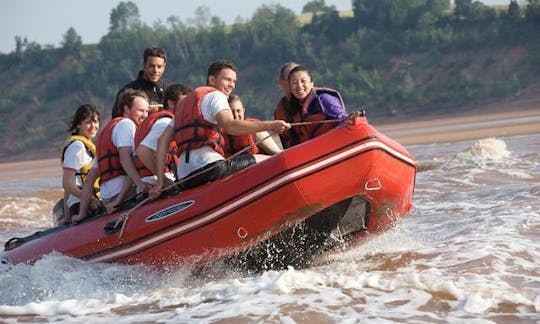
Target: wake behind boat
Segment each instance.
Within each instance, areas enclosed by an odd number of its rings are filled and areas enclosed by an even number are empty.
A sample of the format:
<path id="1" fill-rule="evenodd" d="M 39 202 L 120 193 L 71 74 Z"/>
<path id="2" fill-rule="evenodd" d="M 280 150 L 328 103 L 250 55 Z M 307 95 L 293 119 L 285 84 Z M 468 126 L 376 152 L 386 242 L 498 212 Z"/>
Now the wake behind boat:
<path id="1" fill-rule="evenodd" d="M 160 268 L 182 264 L 201 266 L 220 260 L 227 260 L 251 269 L 275 269 L 291 265 L 299 267 L 307 265 L 313 257 L 339 244 L 352 241 L 366 233 L 373 233 L 385 230 L 411 210 L 416 171 L 414 159 L 400 144 L 378 132 L 368 122 L 366 117 L 356 116 L 351 123 L 345 123 L 318 137 L 288 149 L 268 159 L 223 179 L 191 189 L 171 194 L 167 197 L 133 208 L 127 218 L 125 209 L 109 215 L 95 216 L 75 225 L 66 225 L 39 232 L 24 238 L 15 238 L 7 242 L 1 257 L 3 264 L 32 263 L 55 251 L 65 255 L 89 261 L 134 264 L 142 263 Z"/>

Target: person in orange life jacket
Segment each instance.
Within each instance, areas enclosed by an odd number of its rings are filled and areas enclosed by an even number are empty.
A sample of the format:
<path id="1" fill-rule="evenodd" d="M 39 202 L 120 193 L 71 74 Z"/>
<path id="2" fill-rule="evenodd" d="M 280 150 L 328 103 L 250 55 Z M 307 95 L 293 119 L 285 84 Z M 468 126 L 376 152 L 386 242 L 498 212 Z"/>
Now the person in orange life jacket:
<path id="1" fill-rule="evenodd" d="M 173 84 L 168 86 L 164 93 L 164 101 L 163 103 L 164 109 L 149 115 L 136 130 L 135 136 L 136 156 L 134 159 L 137 170 L 143 181 L 149 184 L 154 185 L 157 179 L 156 172 L 156 155 L 158 140 L 172 119 L 173 115 L 172 111 L 177 103 L 185 97 L 192 89 L 182 84 Z M 171 141 L 169 148 L 170 156 L 167 157 L 166 173 L 166 177 L 171 183 L 175 180 L 175 176 L 177 164 L 177 149 L 175 141 Z"/>
<path id="2" fill-rule="evenodd" d="M 90 104 L 84 104 L 78 107 L 71 120 L 68 130 L 71 134 L 69 138 L 64 143 L 62 151 L 62 165 L 63 169 L 62 184 L 64 192 L 64 196 L 65 210 L 63 219 L 58 219 L 58 225 L 70 223 L 72 216 L 79 213 L 80 200 L 83 184 L 86 180 L 86 176 L 91 168 L 96 152 L 94 143 L 91 141 L 96 135 L 99 129 L 99 122 L 100 115 L 96 107 Z M 97 207 L 98 200 L 95 198 L 90 202 L 94 209 Z"/>
<path id="3" fill-rule="evenodd" d="M 271 134 L 267 131 L 263 131 L 252 134 L 239 135 L 235 136 L 226 134 L 225 138 L 226 144 L 226 156 L 229 156 L 238 152 L 248 146 L 252 147 L 246 153 L 254 154 L 261 153 L 272 155 L 279 153 L 283 150 L 278 134 Z M 245 119 L 245 109 L 241 99 L 238 95 L 231 94 L 228 99 L 228 100 L 234 119 L 241 120 L 257 120 L 255 119 Z"/>
<path id="4" fill-rule="evenodd" d="M 157 111 L 160 104 L 162 104 L 164 95 L 165 83 L 162 79 L 166 67 L 167 59 L 167 55 L 164 49 L 156 47 L 149 47 L 144 50 L 143 55 L 142 70 L 140 70 L 136 79 L 122 87 L 118 92 L 112 110 L 112 119 L 123 115 L 122 107 L 119 107 L 119 101 L 121 93 L 126 89 L 131 89 L 140 90 L 146 93 L 150 104 L 149 109 L 150 112 Z"/>
<path id="5" fill-rule="evenodd" d="M 275 113 L 276 118 L 283 119 L 289 122 L 313 122 L 331 119 L 345 119 L 348 115 L 342 98 L 338 91 L 332 89 L 315 87 L 308 69 L 303 66 L 296 66 L 291 71 L 289 75 L 289 85 L 291 96 L 289 100 L 283 105 L 277 107 Z M 335 127 L 337 123 L 318 123 L 296 127 L 290 130 L 286 136 L 280 136 L 285 149 L 320 135 Z"/>
<path id="6" fill-rule="evenodd" d="M 99 177 L 101 198 L 108 212 L 112 212 L 118 204 L 122 202 L 126 196 L 133 191 L 132 184 L 136 184 L 137 192 L 147 192 L 150 186 L 142 181 L 136 169 L 132 158 L 134 137 L 136 128 L 147 117 L 149 104 L 147 95 L 140 90 L 126 89 L 120 98 L 119 104 L 123 109 L 123 116 L 112 119 L 103 129 L 97 141 L 97 157 L 91 170 L 88 175 L 88 179 Z M 90 196 L 90 190 L 85 183 L 81 200 L 79 214 L 72 217 L 73 222 L 77 222 L 87 217 L 88 213 L 88 201 Z"/>
<path id="7" fill-rule="evenodd" d="M 231 159 L 225 159 L 225 154 L 223 149 L 224 141 L 221 129 L 232 135 L 240 135 L 265 131 L 280 133 L 289 129 L 290 125 L 282 120 L 262 121 L 235 120 L 226 98 L 235 90 L 237 78 L 237 69 L 235 65 L 225 60 L 219 60 L 210 64 L 207 73 L 207 86 L 198 87 L 185 98 L 177 104 L 173 121 L 161 137 L 158 144 L 158 170 L 162 170 L 164 166 L 164 158 L 166 151 L 166 144 L 175 135 L 175 141 L 179 144 L 180 160 L 178 167 L 178 178 L 191 177 L 183 183 L 183 188 L 190 188 L 225 177 L 268 157 L 264 155 L 257 155 L 243 154 Z M 150 190 L 149 195 L 153 198 L 158 197 L 162 189 L 164 176 L 160 172 L 156 185 Z"/>

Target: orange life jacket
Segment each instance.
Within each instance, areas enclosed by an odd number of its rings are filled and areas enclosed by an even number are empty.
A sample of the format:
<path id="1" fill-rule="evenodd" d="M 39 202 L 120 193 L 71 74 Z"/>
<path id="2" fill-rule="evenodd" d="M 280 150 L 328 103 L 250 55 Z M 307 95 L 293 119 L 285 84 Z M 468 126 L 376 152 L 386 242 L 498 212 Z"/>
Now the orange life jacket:
<path id="1" fill-rule="evenodd" d="M 224 132 L 225 136 L 225 148 L 226 158 L 244 149 L 249 146 L 251 148 L 244 153 L 253 154 L 258 154 L 260 151 L 255 142 L 253 134 L 235 135 L 229 135 Z M 244 120 L 251 121 L 259 121 L 256 119 L 248 118 Z"/>
<path id="2" fill-rule="evenodd" d="M 175 141 L 178 147 L 179 154 L 186 152 L 186 162 L 189 162 L 189 154 L 190 150 L 200 148 L 204 146 L 208 146 L 212 148 L 221 155 L 225 157 L 224 146 L 225 148 L 225 141 L 220 129 L 217 124 L 210 123 L 203 118 L 201 110 L 201 102 L 203 97 L 207 94 L 214 91 L 219 91 L 212 87 L 204 86 L 197 88 L 186 96 L 175 108 L 174 126 L 175 130 Z"/>
<path id="3" fill-rule="evenodd" d="M 315 122 L 329 119 L 321 110 L 317 97 L 319 94 L 328 93 L 339 98 L 340 101 L 343 107 L 345 107 L 341 95 L 336 90 L 325 88 L 320 88 L 314 87 L 304 102 L 300 110 L 295 111 L 292 115 L 286 111 L 287 99 L 284 97 L 277 103 L 274 115 L 276 119 L 284 120 L 290 123 L 309 122 Z M 295 126 L 290 129 L 287 133 L 280 135 L 284 149 L 298 144 L 318 136 L 328 131 L 337 125 L 334 123 L 313 123 L 315 124 Z M 311 105 L 315 105 L 313 109 L 308 110 Z"/>
<path id="4" fill-rule="evenodd" d="M 116 117 L 110 121 L 104 128 L 98 138 L 96 145 L 97 149 L 98 167 L 100 180 L 100 184 L 118 176 L 126 174 L 121 164 L 118 149 L 112 142 L 112 132 L 114 128 L 124 117 Z"/>
<path id="5" fill-rule="evenodd" d="M 174 115 L 171 111 L 166 110 L 162 110 L 151 114 L 137 127 L 135 134 L 134 143 L 134 147 L 138 147 L 150 131 L 152 127 L 158 119 L 168 117 L 173 119 Z M 176 142 L 173 140 L 169 143 L 168 150 L 166 157 L 165 172 L 173 172 L 176 170 L 176 166 L 178 162 L 178 159 Z M 141 178 L 144 177 L 153 175 L 153 172 L 145 166 L 143 162 L 137 157 L 134 157 L 134 163 L 136 168 Z"/>

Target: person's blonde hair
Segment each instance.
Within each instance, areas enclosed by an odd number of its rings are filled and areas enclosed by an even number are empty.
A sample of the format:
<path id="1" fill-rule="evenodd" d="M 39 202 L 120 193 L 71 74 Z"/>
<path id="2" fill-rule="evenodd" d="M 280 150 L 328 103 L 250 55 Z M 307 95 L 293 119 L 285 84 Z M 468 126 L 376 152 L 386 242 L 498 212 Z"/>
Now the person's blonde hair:
<path id="1" fill-rule="evenodd" d="M 299 65 L 300 64 L 298 64 L 292 61 L 291 61 L 284 64 L 280 67 L 279 74 L 279 80 L 287 81 L 288 79 L 288 74 L 286 77 L 285 72 L 285 71 L 289 70 L 289 72 L 290 74 L 290 70 Z"/>

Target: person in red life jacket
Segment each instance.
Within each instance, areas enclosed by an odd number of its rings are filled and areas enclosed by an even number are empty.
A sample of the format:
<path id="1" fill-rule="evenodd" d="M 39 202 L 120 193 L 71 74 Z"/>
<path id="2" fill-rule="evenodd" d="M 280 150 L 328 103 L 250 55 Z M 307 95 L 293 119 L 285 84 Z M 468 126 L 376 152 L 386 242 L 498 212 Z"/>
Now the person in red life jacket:
<path id="1" fill-rule="evenodd" d="M 226 146 L 226 157 L 230 156 L 248 147 L 250 148 L 244 153 L 254 154 L 263 153 L 261 154 L 275 155 L 283 150 L 278 134 L 270 134 L 267 130 L 253 134 L 235 135 L 237 136 L 226 134 L 225 138 Z M 249 118 L 245 119 L 245 109 L 241 99 L 238 95 L 231 94 L 228 99 L 228 100 L 234 119 L 241 120 L 256 121 L 256 119 Z"/>
<path id="2" fill-rule="evenodd" d="M 123 115 L 122 107 L 119 106 L 120 95 L 127 89 L 141 90 L 147 94 L 150 105 L 149 110 L 153 112 L 158 110 L 158 107 L 163 101 L 165 87 L 165 83 L 162 78 L 165 71 L 167 60 L 167 55 L 164 49 L 156 47 L 149 47 L 144 50 L 143 55 L 142 68 L 139 72 L 137 78 L 124 86 L 118 91 L 115 102 L 112 109 L 112 119 Z"/>
<path id="3" fill-rule="evenodd" d="M 65 142 L 62 148 L 62 165 L 63 169 L 62 184 L 64 191 L 64 203 L 66 208 L 61 219 L 55 219 L 58 225 L 70 223 L 72 215 L 79 214 L 80 200 L 83 184 L 86 180 L 87 175 L 92 166 L 96 153 L 96 149 L 92 139 L 96 136 L 99 129 L 100 120 L 100 115 L 96 107 L 90 104 L 84 104 L 78 107 L 71 120 L 68 130 L 71 134 Z M 97 206 L 97 199 L 93 199 L 91 203 L 94 207 Z"/>
<path id="4" fill-rule="evenodd" d="M 300 64 L 291 61 L 282 65 L 279 70 L 278 77 L 278 85 L 282 91 L 283 95 L 276 104 L 274 112 L 274 119 L 280 119 L 276 115 L 276 111 L 280 111 L 284 108 L 291 96 L 291 93 L 289 87 L 289 77 L 290 71 L 294 68 Z M 289 132 L 285 132 L 279 135 L 281 139 L 280 144 L 289 142 Z"/>
<path id="5" fill-rule="evenodd" d="M 335 127 L 339 123 L 316 123 L 317 121 L 332 120 L 336 119 L 345 120 L 348 115 L 342 98 L 338 91 L 332 89 L 315 87 L 309 70 L 303 66 L 296 66 L 291 71 L 289 75 L 289 85 L 291 96 L 289 100 L 283 105 L 277 107 L 275 113 L 275 117 L 279 119 L 283 119 L 290 123 L 309 122 L 314 122 L 313 124 L 298 126 L 290 130 L 286 136 L 281 136 L 283 147 L 287 148 L 298 144 L 320 135 Z"/>
<path id="6" fill-rule="evenodd" d="M 299 64 L 296 63 L 291 61 L 286 63 L 281 66 L 279 71 L 278 78 L 278 84 L 281 89 L 282 90 L 284 95 L 283 96 L 278 102 L 278 104 L 282 103 L 283 104 L 289 99 L 291 95 L 289 85 L 289 75 L 292 69 L 299 65 Z"/>
<path id="7" fill-rule="evenodd" d="M 158 170 L 163 170 L 165 161 L 166 144 L 174 136 L 180 152 L 178 171 L 178 175 L 180 179 L 188 177 L 183 184 L 183 188 L 190 188 L 222 178 L 249 166 L 268 157 L 267 155 L 252 154 L 242 154 L 230 159 L 225 158 L 223 130 L 232 135 L 240 135 L 266 131 L 280 133 L 289 129 L 290 125 L 282 120 L 260 121 L 234 120 L 227 98 L 235 89 L 237 78 L 237 69 L 235 65 L 225 60 L 219 60 L 210 64 L 207 73 L 207 86 L 198 87 L 176 105 L 173 120 L 158 142 Z M 164 178 L 163 173 L 159 173 L 156 185 L 150 190 L 149 195 L 154 198 L 158 197 L 162 190 Z"/>
<path id="8" fill-rule="evenodd" d="M 142 181 L 137 171 L 132 158 L 136 128 L 148 116 L 148 96 L 140 90 L 126 89 L 120 98 L 119 104 L 123 111 L 123 115 L 112 119 L 103 129 L 97 140 L 97 157 L 91 170 L 88 175 L 88 179 L 99 177 L 101 198 L 108 212 L 112 212 L 118 204 L 122 202 L 126 196 L 134 192 L 132 184 L 136 185 L 137 192 L 147 192 L 150 186 Z M 81 200 L 79 214 L 72 217 L 73 222 L 77 222 L 87 217 L 88 213 L 88 204 L 91 191 L 85 183 Z"/>
<path id="9" fill-rule="evenodd" d="M 164 109 L 154 113 L 150 113 L 148 117 L 138 126 L 135 135 L 136 156 L 134 158 L 135 165 L 142 180 L 150 185 L 154 185 L 157 179 L 156 172 L 156 155 L 158 140 L 174 116 L 172 112 L 176 104 L 186 96 L 192 89 L 182 84 L 172 84 L 165 90 L 163 103 Z M 175 141 L 170 141 L 169 146 L 168 153 L 166 157 L 165 176 L 172 183 L 175 179 L 175 175 L 178 162 L 177 147 Z"/>

